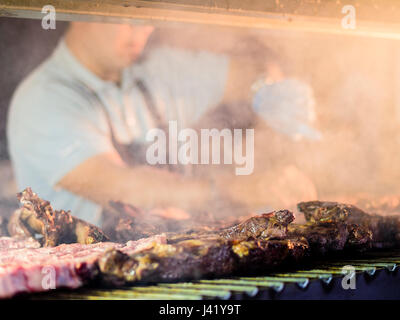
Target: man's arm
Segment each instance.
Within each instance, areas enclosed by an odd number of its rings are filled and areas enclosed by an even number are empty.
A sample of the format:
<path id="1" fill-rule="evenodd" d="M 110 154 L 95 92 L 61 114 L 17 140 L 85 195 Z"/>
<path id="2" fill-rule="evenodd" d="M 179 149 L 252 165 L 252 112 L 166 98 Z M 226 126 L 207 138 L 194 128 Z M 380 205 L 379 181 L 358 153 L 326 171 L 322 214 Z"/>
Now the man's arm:
<path id="1" fill-rule="evenodd" d="M 117 155 L 113 153 L 108 153 L 95 156 L 85 161 L 67 174 L 59 181 L 58 186 L 95 202 L 107 208 L 109 201 L 121 201 L 141 208 L 148 209 L 173 206 L 186 210 L 202 206 L 210 199 L 210 188 L 206 182 L 194 179 L 188 180 L 178 175 L 165 170 L 148 166 L 139 166 L 132 168 L 126 167 Z"/>

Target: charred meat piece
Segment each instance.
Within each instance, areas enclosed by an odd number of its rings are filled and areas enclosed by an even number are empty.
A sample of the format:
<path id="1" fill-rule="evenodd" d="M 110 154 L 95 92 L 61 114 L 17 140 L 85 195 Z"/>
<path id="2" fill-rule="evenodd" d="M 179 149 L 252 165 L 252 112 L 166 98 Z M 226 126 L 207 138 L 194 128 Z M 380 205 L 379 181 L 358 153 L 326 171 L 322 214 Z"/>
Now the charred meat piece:
<path id="1" fill-rule="evenodd" d="M 347 228 L 345 224 L 327 223 L 309 223 L 302 225 L 290 225 L 288 228 L 288 237 L 304 237 L 309 244 L 311 251 L 316 254 L 324 254 L 328 252 L 340 251 L 343 250 L 347 241 L 349 233 Z"/>
<path id="2" fill-rule="evenodd" d="M 293 240 L 279 240 L 235 241 L 219 238 L 213 239 L 188 240 L 173 244 L 157 244 L 151 249 L 132 255 L 127 255 L 115 249 L 105 253 L 99 261 L 99 268 L 103 279 L 106 283 L 118 285 L 125 283 L 140 282 L 170 282 L 180 280 L 191 280 L 210 277 L 217 277 L 238 274 L 248 274 L 253 272 L 271 270 L 283 264 L 299 260 L 306 254 L 308 247 L 306 243 Z"/>
<path id="3" fill-rule="evenodd" d="M 184 233 L 166 233 L 167 237 L 167 242 L 168 244 L 172 244 L 184 241 L 191 240 L 195 240 L 210 239 L 212 238 L 217 239 L 221 238 L 218 233 L 214 230 L 210 230 L 206 228 L 203 230 L 197 230 L 199 229 L 189 231 Z"/>
<path id="4" fill-rule="evenodd" d="M 285 238 L 287 231 L 287 227 L 294 219 L 293 213 L 287 210 L 283 210 L 275 212 L 269 213 L 253 217 L 239 224 L 225 230 L 220 233 L 220 236 L 226 239 L 244 240 L 253 239 L 262 239 L 266 240 L 271 239 L 281 239 Z"/>
<path id="5" fill-rule="evenodd" d="M 369 214 L 354 206 L 350 205 L 332 202 L 311 201 L 313 202 L 303 202 L 298 205 L 300 211 L 302 211 L 308 221 L 339 221 L 348 225 L 356 225 L 358 230 L 350 230 L 354 241 L 354 236 L 361 238 L 365 237 L 370 234 L 373 248 L 388 248 L 400 245 L 400 216 L 384 216 L 372 214 Z"/>
<path id="6" fill-rule="evenodd" d="M 18 209 L 14 211 L 14 212 L 11 216 L 7 226 L 7 229 L 10 236 L 23 238 L 26 237 L 30 237 L 32 236 L 31 232 L 28 228 L 24 223 L 22 219 L 20 219 L 21 215 L 21 209 Z"/>
<path id="7" fill-rule="evenodd" d="M 105 235 L 99 228 L 73 216 L 70 213 L 63 210 L 58 211 L 53 209 L 48 201 L 41 200 L 29 187 L 17 195 L 19 200 L 22 204 L 21 208 L 15 212 L 9 223 L 8 230 L 12 236 L 23 236 L 30 237 L 41 236 L 40 243 L 46 247 L 52 247 L 64 243 L 73 243 L 90 244 L 99 242 L 108 241 L 108 239 Z"/>
<path id="8" fill-rule="evenodd" d="M 302 237 L 306 239 L 312 252 L 318 255 L 345 250 L 364 251 L 372 247 L 372 232 L 368 229 L 354 224 L 350 224 L 331 222 L 313 222 L 300 225 L 289 225 L 288 230 L 288 237 Z"/>
<path id="9" fill-rule="evenodd" d="M 176 220 L 158 216 L 140 209 L 128 204 L 120 202 L 110 201 L 109 205 L 111 210 L 105 214 L 105 220 L 103 226 L 105 233 L 109 236 L 111 240 L 122 243 L 130 240 L 134 240 L 166 232 L 176 235 L 179 238 L 185 234 L 194 233 L 199 233 L 212 232 L 216 233 L 224 227 L 230 226 L 235 223 L 239 223 L 237 219 L 232 218 L 222 221 L 217 219 L 211 214 L 207 212 L 198 212 L 189 219 L 185 220 Z M 184 236 L 188 239 L 193 238 L 190 236 Z"/>
<path id="10" fill-rule="evenodd" d="M 104 281 L 117 284 L 141 281 L 148 282 L 172 281 L 190 279 L 198 279 L 208 274 L 220 275 L 229 274 L 233 272 L 234 261 L 232 251 L 230 246 L 223 242 L 211 242 L 195 240 L 189 240 L 172 245 L 157 245 L 152 249 L 145 251 L 141 254 L 131 256 L 122 254 L 119 250 L 112 250 L 106 253 L 99 261 L 99 267 Z"/>
<path id="11" fill-rule="evenodd" d="M 366 215 L 360 218 L 351 217 L 349 220 L 350 221 L 361 226 L 370 230 L 372 234 L 373 247 L 378 248 L 389 248 L 398 247 L 400 244 L 400 216 L 390 216 L 370 215 Z"/>
<path id="12" fill-rule="evenodd" d="M 359 251 L 365 251 L 373 247 L 373 236 L 372 231 L 368 228 L 364 226 L 360 226 L 356 224 L 351 224 L 346 226 L 349 233 L 348 238 L 346 244 L 346 249 L 351 249 Z"/>
<path id="13" fill-rule="evenodd" d="M 135 240 L 155 235 L 164 231 L 153 224 L 148 223 L 141 217 L 145 216 L 144 212 L 133 206 L 119 202 L 110 201 L 110 206 L 113 211 L 109 211 L 105 212 L 104 216 L 103 229 L 106 235 L 113 241 L 123 243 L 131 240 Z"/>
<path id="14" fill-rule="evenodd" d="M 311 201 L 313 202 L 303 202 L 298 205 L 300 211 L 304 213 L 307 223 L 303 225 L 290 225 L 288 235 L 291 237 L 302 237 L 306 238 L 313 253 L 322 254 L 344 250 L 349 250 L 364 251 L 372 247 L 373 234 L 368 225 L 361 223 L 368 215 L 356 207 L 348 205 L 329 202 Z"/>
<path id="15" fill-rule="evenodd" d="M 121 243 L 132 240 L 135 240 L 166 232 L 179 232 L 184 233 L 197 223 L 191 221 L 181 221 L 170 219 L 155 215 L 125 203 L 110 201 L 109 205 L 111 209 L 109 212 L 106 212 L 103 227 L 105 233 L 109 236 L 111 240 Z"/>
<path id="16" fill-rule="evenodd" d="M 122 243 L 131 240 L 136 240 L 142 238 L 148 237 L 159 233 L 157 229 L 154 226 L 141 224 L 136 223 L 135 218 L 120 218 L 116 227 L 115 226 L 115 230 L 113 239 L 118 242 Z"/>
<path id="17" fill-rule="evenodd" d="M 298 209 L 304 214 L 307 221 L 312 222 L 340 222 L 346 221 L 361 222 L 362 219 L 370 215 L 360 209 L 352 205 L 343 204 L 335 202 L 309 201 L 311 202 L 302 202 L 298 204 Z"/>
<path id="18" fill-rule="evenodd" d="M 171 232 L 167 234 L 167 239 L 170 244 L 182 241 L 196 239 L 218 238 L 220 237 L 227 240 L 235 240 L 240 241 L 256 239 L 264 240 L 281 239 L 285 238 L 288 224 L 293 221 L 294 217 L 290 211 L 284 210 L 251 217 L 242 222 L 238 222 L 234 225 L 229 227 L 221 227 L 225 224 L 221 223 L 219 228 L 217 224 L 210 227 L 195 227 L 183 232 L 175 233 Z"/>

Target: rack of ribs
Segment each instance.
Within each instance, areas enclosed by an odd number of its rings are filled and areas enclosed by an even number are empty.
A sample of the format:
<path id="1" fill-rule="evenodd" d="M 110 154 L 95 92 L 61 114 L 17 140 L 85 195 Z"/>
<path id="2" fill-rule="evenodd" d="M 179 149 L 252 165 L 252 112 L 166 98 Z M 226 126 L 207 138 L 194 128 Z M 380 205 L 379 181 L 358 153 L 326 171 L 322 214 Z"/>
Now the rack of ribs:
<path id="1" fill-rule="evenodd" d="M 148 250 L 130 256 L 112 249 L 99 259 L 99 268 L 103 276 L 103 280 L 113 283 L 156 282 L 199 279 L 205 277 L 214 277 L 239 274 L 247 274 L 262 270 L 263 272 L 285 266 L 295 264 L 320 255 L 344 251 L 364 251 L 380 245 L 383 239 L 395 246 L 397 234 L 393 232 L 384 239 L 380 238 L 384 227 L 391 225 L 400 232 L 399 227 L 386 217 L 372 216 L 353 206 L 335 203 L 313 202 L 299 203 L 299 208 L 306 216 L 307 224 L 291 224 L 295 217 L 288 209 L 253 217 L 229 228 L 202 232 L 172 233 L 167 236 L 167 244 L 158 245 Z"/>
<path id="2" fill-rule="evenodd" d="M 288 210 L 269 213 L 251 218 L 236 226 L 222 230 L 218 233 L 208 231 L 201 233 L 189 233 L 185 235 L 174 234 L 167 238 L 167 244 L 158 244 L 148 250 L 132 255 L 123 254 L 118 250 L 108 250 L 99 260 L 99 269 L 105 282 L 116 284 L 138 282 L 163 282 L 198 279 L 206 277 L 217 277 L 244 273 L 248 274 L 260 271 L 268 271 L 280 266 L 299 262 L 308 252 L 308 242 L 303 238 L 289 238 L 286 234 L 288 225 L 294 218 L 293 214 Z"/>

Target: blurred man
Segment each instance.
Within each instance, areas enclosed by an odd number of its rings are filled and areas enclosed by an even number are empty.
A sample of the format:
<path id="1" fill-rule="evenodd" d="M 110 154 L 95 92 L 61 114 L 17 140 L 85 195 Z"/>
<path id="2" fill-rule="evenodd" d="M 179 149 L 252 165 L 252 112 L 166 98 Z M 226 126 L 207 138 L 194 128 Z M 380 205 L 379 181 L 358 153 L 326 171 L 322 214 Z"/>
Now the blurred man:
<path id="1" fill-rule="evenodd" d="M 19 188 L 30 186 L 42 197 L 51 201 L 56 209 L 70 209 L 76 216 L 98 225 L 102 223 L 104 210 L 111 200 L 124 202 L 145 209 L 163 208 L 163 210 L 152 210 L 153 214 L 176 219 L 188 219 L 187 211 L 201 207 L 215 198 L 215 194 L 226 194 L 224 185 L 217 191 L 211 188 L 209 182 L 201 177 L 188 177 L 167 170 L 146 165 L 142 155 L 146 134 L 151 128 L 162 127 L 170 120 L 177 121 L 180 128 L 195 127 L 209 111 L 230 98 L 248 99 L 254 96 L 247 84 L 235 96 L 230 85 L 232 76 L 239 69 L 223 55 L 166 48 L 155 49 L 142 58 L 142 52 L 154 27 L 147 26 L 99 24 L 75 22 L 71 24 L 65 36 L 51 56 L 19 85 L 12 101 L 8 121 L 8 136 L 10 152 Z"/>

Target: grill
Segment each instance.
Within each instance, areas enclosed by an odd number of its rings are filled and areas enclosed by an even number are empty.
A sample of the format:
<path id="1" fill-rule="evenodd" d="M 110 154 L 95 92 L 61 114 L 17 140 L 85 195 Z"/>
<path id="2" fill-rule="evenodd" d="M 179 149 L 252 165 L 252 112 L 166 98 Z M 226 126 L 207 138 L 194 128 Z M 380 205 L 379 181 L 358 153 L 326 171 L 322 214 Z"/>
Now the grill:
<path id="1" fill-rule="evenodd" d="M 205 24 L 209 33 L 224 29 L 210 28 L 210 26 L 261 29 L 278 31 L 274 36 L 280 38 L 284 31 L 296 31 L 335 35 L 348 35 L 384 39 L 400 39 L 400 24 L 398 20 L 400 5 L 393 0 L 381 0 L 357 1 L 357 28 L 345 28 L 342 23 L 345 16 L 343 12 L 344 5 L 341 1 L 315 0 L 301 1 L 283 0 L 275 1 L 255 0 L 251 1 L 235 0 L 194 1 L 182 0 L 116 0 L 112 1 L 96 0 L 76 0 L 64 1 L 56 0 L 51 2 L 57 10 L 57 20 L 132 23 L 151 23 L 157 26 L 167 26 L 170 21 L 185 26 L 189 24 Z M 400 276 L 398 271 L 400 262 L 400 251 L 385 252 L 381 251 L 349 257 L 335 257 L 312 262 L 290 270 L 285 269 L 262 275 L 199 280 L 191 282 L 144 284 L 112 289 L 88 287 L 77 290 L 56 290 L 43 294 L 24 295 L 24 298 L 45 300 L 49 299 L 120 300 L 154 299 L 158 300 L 259 299 L 385 299 L 400 298 Z M 39 19 L 43 19 L 43 7 L 48 5 L 49 0 L 3 0 L 0 4 L 0 16 Z M 356 289 L 344 289 L 342 285 L 343 275 L 343 266 L 353 265 L 355 271 Z M 379 57 L 392 57 L 395 46 L 380 43 L 382 47 L 388 46 L 388 51 L 383 50 Z M 393 101 L 388 99 L 390 107 L 384 114 L 389 112 L 400 97 L 393 94 Z M 386 87 L 399 85 L 393 74 L 389 72 L 394 81 L 388 80 Z M 384 79 L 386 72 L 381 73 L 376 70 L 379 82 Z M 317 75 L 310 74 L 310 79 L 317 79 Z M 380 129 L 378 131 L 391 133 L 393 131 Z M 297 72 L 307 69 L 305 64 Z M 385 66 L 385 71 L 393 68 L 389 65 Z M 393 66 L 399 68 L 393 59 Z M 353 57 L 349 54 L 348 59 L 352 61 Z M 257 31 L 253 34 L 262 37 Z M 359 65 L 361 72 L 364 63 Z M 392 123 L 386 128 L 395 127 Z M 317 68 L 325 66 L 317 64 Z M 295 37 L 290 33 L 290 39 Z M 312 61 L 312 56 L 306 60 Z"/>
<path id="2" fill-rule="evenodd" d="M 115 289 L 95 289 L 87 288 L 75 291 L 59 291 L 31 296 L 32 299 L 64 299 L 73 300 L 77 299 L 92 300 L 132 300 L 145 299 L 166 300 L 241 299 L 392 299 L 400 297 L 400 275 L 398 271 L 400 263 L 400 250 L 390 252 L 382 252 L 366 253 L 359 257 L 323 260 L 314 262 L 306 267 L 288 272 L 276 272 L 264 276 L 250 277 L 238 277 L 179 283 L 163 283 L 147 286 L 142 285 Z M 356 276 L 356 289 L 343 289 L 342 284 L 343 277 L 342 268 L 349 265 L 353 266 L 355 271 L 351 276 Z"/>

